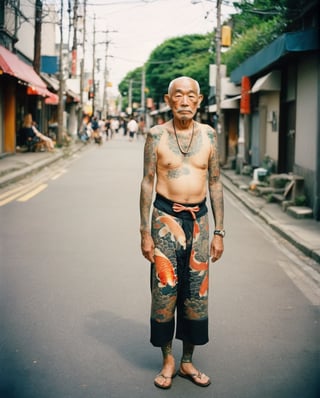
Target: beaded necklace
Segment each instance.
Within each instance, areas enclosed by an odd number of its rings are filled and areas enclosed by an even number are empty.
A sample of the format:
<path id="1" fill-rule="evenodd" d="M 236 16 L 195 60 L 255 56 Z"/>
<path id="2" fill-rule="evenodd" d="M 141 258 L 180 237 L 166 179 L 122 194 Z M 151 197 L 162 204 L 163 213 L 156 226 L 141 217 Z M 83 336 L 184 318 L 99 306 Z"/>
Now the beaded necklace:
<path id="1" fill-rule="evenodd" d="M 173 120 L 173 126 L 174 132 L 178 147 L 182 155 L 184 156 L 188 155 L 190 150 L 194 135 L 194 123 L 193 121 L 193 125 L 191 137 L 188 145 L 186 150 L 183 150 L 179 142 L 178 137 L 177 135 L 175 125 Z"/>

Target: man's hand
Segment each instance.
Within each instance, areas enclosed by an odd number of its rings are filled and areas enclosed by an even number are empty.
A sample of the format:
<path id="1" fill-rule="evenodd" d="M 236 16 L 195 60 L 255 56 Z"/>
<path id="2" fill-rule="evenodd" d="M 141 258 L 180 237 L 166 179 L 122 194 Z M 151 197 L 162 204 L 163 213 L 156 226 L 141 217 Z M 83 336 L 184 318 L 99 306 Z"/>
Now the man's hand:
<path id="1" fill-rule="evenodd" d="M 154 243 L 150 233 L 146 232 L 143 232 L 141 235 L 141 250 L 143 255 L 146 259 L 152 263 L 154 263 Z"/>
<path id="2" fill-rule="evenodd" d="M 218 235 L 214 235 L 214 236 L 211 243 L 210 252 L 211 261 L 214 262 L 220 259 L 222 255 L 224 250 L 224 246 L 223 237 L 222 237 Z"/>

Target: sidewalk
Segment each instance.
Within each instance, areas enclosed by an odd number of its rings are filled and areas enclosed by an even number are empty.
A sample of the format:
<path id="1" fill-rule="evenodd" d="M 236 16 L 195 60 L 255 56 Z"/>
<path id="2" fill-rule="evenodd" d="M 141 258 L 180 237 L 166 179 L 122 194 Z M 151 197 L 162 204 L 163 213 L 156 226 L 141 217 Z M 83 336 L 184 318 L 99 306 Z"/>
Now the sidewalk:
<path id="1" fill-rule="evenodd" d="M 25 152 L 21 153 L 17 152 L 16 154 L 0 157 L 0 189 L 14 182 L 18 181 L 31 174 L 36 172 L 65 157 L 71 156 L 76 152 L 84 148 L 84 143 L 76 142 L 62 148 L 56 148 L 54 152 Z"/>
<path id="2" fill-rule="evenodd" d="M 305 254 L 315 260 L 319 265 L 318 271 L 320 272 L 320 223 L 312 219 L 297 219 L 284 212 L 279 204 L 266 202 L 263 198 L 252 195 L 247 189 L 251 180 L 251 177 L 236 174 L 234 170 L 230 170 L 222 169 L 224 187 L 239 199 L 247 208 L 266 222 L 271 227 L 287 240 L 293 244 Z M 0 158 L 0 189 L 9 184 L 24 178 L 27 175 L 36 172 L 42 168 L 46 167 L 64 157 L 72 156 L 76 152 L 84 148 L 84 144 L 78 142 L 72 144 L 68 147 L 62 149 L 58 149 L 53 153 L 44 152 L 32 153 L 19 153 Z"/>
<path id="3" fill-rule="evenodd" d="M 299 219 L 293 217 L 284 212 L 278 203 L 269 203 L 264 199 L 249 192 L 248 189 L 252 177 L 236 174 L 234 170 L 228 170 L 222 169 L 223 181 L 224 187 L 234 195 L 251 211 L 262 219 L 272 228 L 306 255 L 310 257 L 319 264 L 318 270 L 320 273 L 320 223 L 312 219 L 303 218 Z"/>

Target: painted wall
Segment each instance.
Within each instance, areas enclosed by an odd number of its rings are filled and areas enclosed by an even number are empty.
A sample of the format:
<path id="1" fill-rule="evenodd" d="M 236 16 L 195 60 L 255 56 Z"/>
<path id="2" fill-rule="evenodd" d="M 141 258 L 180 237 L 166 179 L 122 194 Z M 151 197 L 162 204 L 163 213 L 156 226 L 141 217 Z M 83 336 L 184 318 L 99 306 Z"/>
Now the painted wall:
<path id="1" fill-rule="evenodd" d="M 309 170 L 316 170 L 317 144 L 317 125 L 319 116 L 318 91 L 318 80 L 320 75 L 319 66 L 315 55 L 305 57 L 301 60 L 298 66 L 297 81 L 297 102 L 296 119 L 295 164 Z"/>
<path id="2" fill-rule="evenodd" d="M 42 27 L 41 55 L 53 56 L 58 55 L 56 49 L 58 22 L 57 13 L 55 4 L 43 4 L 43 13 L 44 15 Z"/>
<path id="3" fill-rule="evenodd" d="M 280 103 L 279 92 L 272 91 L 268 92 L 261 92 L 260 94 L 259 107 L 265 107 L 267 116 L 266 125 L 265 132 L 266 130 L 265 145 L 265 155 L 267 155 L 277 162 L 278 158 L 279 129 L 279 109 Z M 275 112 L 276 120 L 276 125 L 273 124 L 272 121 L 273 112 Z"/>
<path id="4" fill-rule="evenodd" d="M 26 18 L 20 17 L 20 21 L 21 25 L 18 31 L 18 41 L 15 46 L 21 53 L 31 60 L 33 60 L 34 54 L 34 32 L 35 10 L 35 0 L 20 0 L 20 9 L 22 13 Z"/>

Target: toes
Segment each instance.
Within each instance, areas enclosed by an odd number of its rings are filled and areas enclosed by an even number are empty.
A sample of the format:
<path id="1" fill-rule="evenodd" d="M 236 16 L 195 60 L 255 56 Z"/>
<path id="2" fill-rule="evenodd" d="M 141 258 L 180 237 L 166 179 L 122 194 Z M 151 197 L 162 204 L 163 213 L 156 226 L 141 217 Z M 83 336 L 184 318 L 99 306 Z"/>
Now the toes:
<path id="1" fill-rule="evenodd" d="M 159 374 L 155 379 L 154 381 L 155 385 L 159 387 L 166 388 L 170 387 L 172 382 L 172 377 L 163 375 L 164 374 Z"/>

